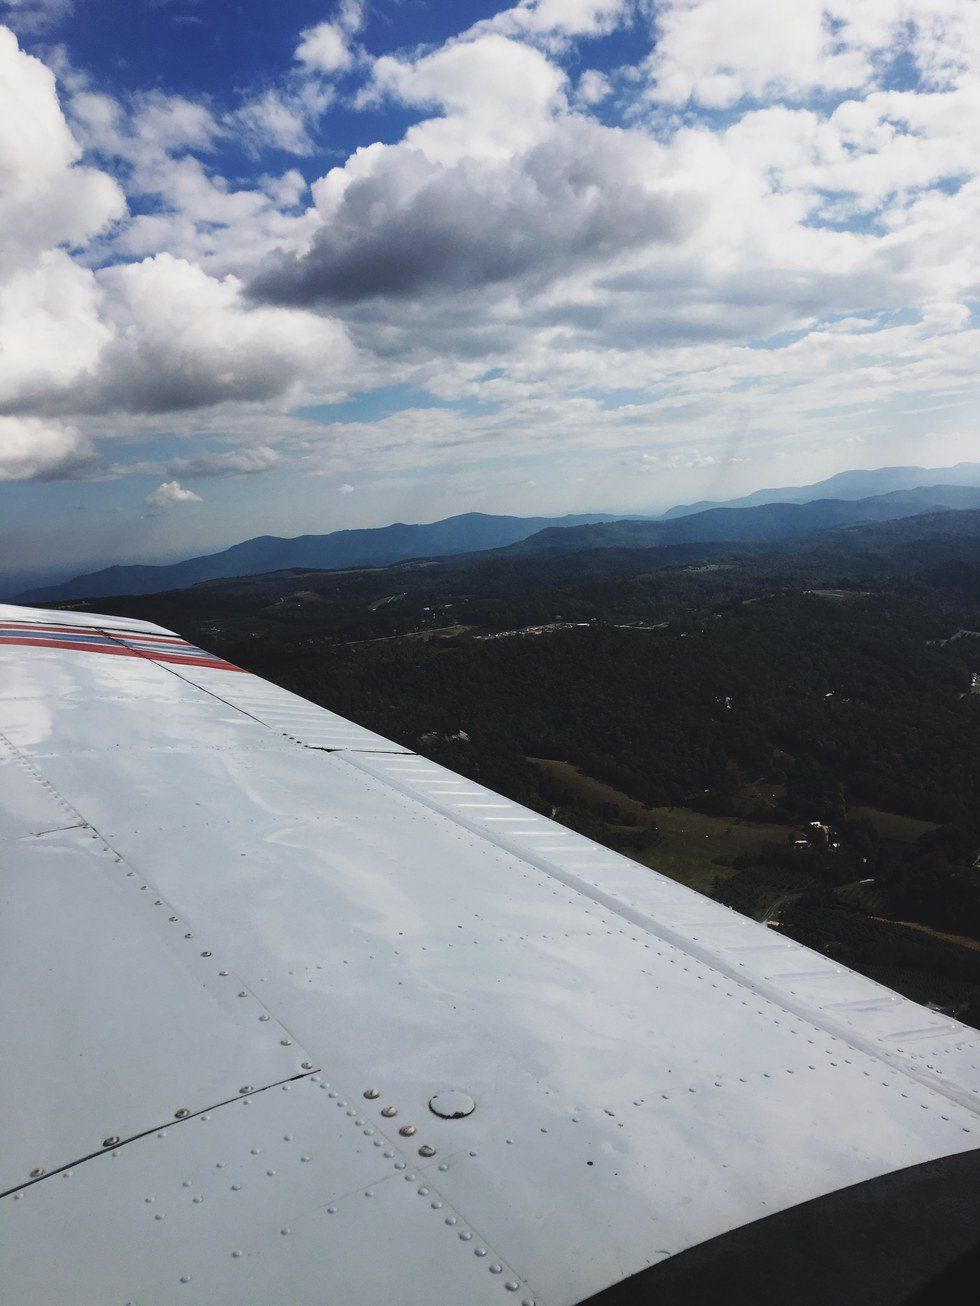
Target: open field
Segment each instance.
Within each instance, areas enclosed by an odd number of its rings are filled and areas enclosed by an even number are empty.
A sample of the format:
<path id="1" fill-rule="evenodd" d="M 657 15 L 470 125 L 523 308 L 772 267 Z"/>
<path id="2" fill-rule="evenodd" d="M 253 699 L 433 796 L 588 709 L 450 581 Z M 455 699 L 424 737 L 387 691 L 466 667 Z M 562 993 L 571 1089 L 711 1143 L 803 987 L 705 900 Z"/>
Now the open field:
<path id="1" fill-rule="evenodd" d="M 784 842 L 790 837 L 802 837 L 802 830 L 792 826 L 708 815 L 687 807 L 646 807 L 619 790 L 584 774 L 571 764 L 557 760 L 529 757 L 528 761 L 549 771 L 571 790 L 593 805 L 613 804 L 635 816 L 635 824 L 611 828 L 625 831 L 650 830 L 650 845 L 629 854 L 638 861 L 698 891 L 710 893 L 716 879 L 729 877 L 733 872 L 729 864 L 738 854 L 759 849 L 764 842 Z"/>

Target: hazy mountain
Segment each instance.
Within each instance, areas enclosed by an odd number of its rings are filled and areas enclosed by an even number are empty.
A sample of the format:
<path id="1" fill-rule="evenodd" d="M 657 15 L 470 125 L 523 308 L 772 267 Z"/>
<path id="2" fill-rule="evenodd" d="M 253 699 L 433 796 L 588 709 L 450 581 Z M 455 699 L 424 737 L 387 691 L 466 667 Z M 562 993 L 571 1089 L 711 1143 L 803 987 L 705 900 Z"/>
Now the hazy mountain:
<path id="1" fill-rule="evenodd" d="M 855 500 L 825 499 L 803 504 L 773 503 L 743 508 L 715 508 L 669 520 L 623 520 L 563 528 L 547 528 L 501 551 L 511 556 L 572 552 L 595 548 L 640 548 L 692 542 L 776 542 L 804 536 L 817 531 L 911 516 L 937 508 L 958 509 L 980 508 L 980 487 L 954 485 L 923 487 Z"/>
<path id="2" fill-rule="evenodd" d="M 957 485 L 980 486 L 980 463 L 964 462 L 948 468 L 899 467 L 846 471 L 809 485 L 760 490 L 738 498 L 719 501 L 704 501 L 673 507 L 661 515 L 666 520 L 701 512 L 716 507 L 742 508 L 771 503 L 804 503 L 819 499 L 857 500 L 902 490 L 939 485 Z"/>
<path id="3" fill-rule="evenodd" d="M 259 536 L 214 554 L 198 556 L 175 564 L 115 566 L 78 576 L 61 583 L 30 590 L 18 596 L 19 601 L 42 602 L 123 594 L 146 594 L 187 587 L 201 581 L 280 570 L 294 567 L 334 569 L 349 566 L 383 565 L 412 558 L 450 555 L 505 546 L 548 527 L 560 528 L 613 519 L 607 514 L 584 514 L 553 518 L 529 518 L 469 513 L 422 525 L 395 524 L 384 527 L 349 530 L 291 538 Z"/>

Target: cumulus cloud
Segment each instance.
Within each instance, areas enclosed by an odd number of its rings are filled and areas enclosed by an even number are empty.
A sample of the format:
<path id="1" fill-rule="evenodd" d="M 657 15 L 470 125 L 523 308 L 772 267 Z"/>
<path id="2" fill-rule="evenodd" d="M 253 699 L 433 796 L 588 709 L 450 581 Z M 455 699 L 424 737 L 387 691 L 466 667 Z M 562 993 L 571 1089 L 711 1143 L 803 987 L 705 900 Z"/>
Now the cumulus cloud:
<path id="1" fill-rule="evenodd" d="M 0 481 L 35 479 L 60 479 L 78 472 L 96 456 L 89 440 L 74 427 L 45 421 L 35 417 L 0 417 Z"/>
<path id="2" fill-rule="evenodd" d="M 145 501 L 150 506 L 161 510 L 182 504 L 203 502 L 202 497 L 191 490 L 183 488 L 176 479 L 168 482 L 164 482 L 152 492 L 146 496 Z"/>
<path id="3" fill-rule="evenodd" d="M 292 304 L 343 303 L 378 296 L 404 296 L 447 288 L 463 290 L 523 277 L 546 282 L 568 267 L 615 257 L 636 246 L 673 240 L 696 216 L 677 188 L 657 185 L 664 153 L 645 133 L 612 130 L 564 112 L 563 75 L 539 52 L 492 33 L 408 63 L 379 59 L 374 73 L 376 92 L 410 104 L 435 104 L 446 112 L 411 129 L 400 144 L 361 151 L 313 187 L 321 225 L 306 252 L 271 259 L 252 287 L 258 298 Z"/>
<path id="4" fill-rule="evenodd" d="M 748 428 L 758 445 L 846 425 L 848 438 L 865 438 L 860 420 L 885 400 L 936 402 L 968 385 L 978 341 L 968 307 L 980 297 L 980 7 L 972 0 L 743 0 L 524 0 L 440 44 L 371 57 L 364 48 L 362 6 L 345 3 L 299 37 L 294 63 L 229 106 L 157 91 L 114 99 L 61 62 L 63 101 L 50 72 L 0 33 L 0 40 L 0 301 L 0 411 L 17 421 L 28 475 L 70 474 L 98 440 L 165 428 L 199 438 L 211 451 L 138 467 L 167 478 L 247 474 L 288 466 L 338 477 L 344 494 L 368 466 L 401 467 L 561 448 L 628 447 L 614 465 L 684 472 L 720 467 Z M 328 424 L 288 410 L 387 384 L 421 388 L 446 406 L 409 408 L 380 420 Z M 342 96 L 409 126 L 339 159 L 322 145 L 320 129 Z M 628 22 L 634 65 L 609 67 L 595 39 Z M 251 179 L 228 179 L 217 171 L 226 146 L 264 160 Z M 311 161 L 282 173 L 284 151 Z"/>
<path id="5" fill-rule="evenodd" d="M 332 21 L 325 21 L 303 31 L 295 53 L 295 59 L 309 71 L 328 74 L 334 74 L 350 67 L 354 59 L 350 41 L 360 28 L 363 20 L 363 6 L 360 0 L 344 0 Z"/>
<path id="6" fill-rule="evenodd" d="M 635 7 L 635 0 L 521 0 L 517 5 L 475 25 L 471 33 L 492 30 L 542 43 L 553 48 L 559 48 L 572 37 L 595 37 L 610 34 Z"/>
<path id="7" fill-rule="evenodd" d="M 648 64 L 654 98 L 674 105 L 692 101 L 714 108 L 728 107 L 744 99 L 785 98 L 796 101 L 815 95 L 861 91 L 899 52 L 912 56 L 930 87 L 948 89 L 975 70 L 980 44 L 980 14 L 974 0 L 872 0 L 856 5 L 847 0 L 745 0 L 665 0 L 655 8 L 656 44 Z"/>
<path id="8" fill-rule="evenodd" d="M 49 419 L 120 412 L 157 413 L 186 411 L 229 403 L 252 404 L 280 399 L 313 377 L 323 380 L 349 367 L 354 354 L 341 324 L 288 309 L 256 307 L 242 298 L 240 281 L 230 274 L 211 276 L 195 261 L 161 252 L 132 263 L 118 258 L 101 268 L 79 258 L 77 249 L 117 235 L 127 207 L 118 181 L 82 160 L 82 148 L 62 111 L 53 74 L 39 60 L 23 52 L 9 29 L 0 28 L 0 387 L 3 477 L 68 475 L 95 456 L 91 440 L 74 426 Z M 203 223 L 219 214 L 227 221 L 274 210 L 272 197 L 257 192 L 242 203 L 210 179 L 191 150 L 207 152 L 224 129 L 203 105 L 158 93 L 139 96 L 127 115 L 114 100 L 83 88 L 74 95 L 74 123 L 86 145 L 124 162 L 137 188 L 149 186 L 148 174 L 166 177 L 172 198 Z M 239 456 L 242 472 L 271 466 L 277 455 L 266 447 Z M 188 220 L 147 215 L 163 235 L 167 223 Z M 297 194 L 296 179 L 286 175 L 277 186 Z"/>
<path id="9" fill-rule="evenodd" d="M 119 186 L 105 173 L 79 163 L 81 152 L 70 131 L 59 106 L 53 73 L 37 59 L 22 52 L 11 30 L 0 27 L 0 232 L 0 273 L 31 266 L 46 250 L 62 244 L 79 245 L 97 235 L 125 212 L 125 201 Z"/>

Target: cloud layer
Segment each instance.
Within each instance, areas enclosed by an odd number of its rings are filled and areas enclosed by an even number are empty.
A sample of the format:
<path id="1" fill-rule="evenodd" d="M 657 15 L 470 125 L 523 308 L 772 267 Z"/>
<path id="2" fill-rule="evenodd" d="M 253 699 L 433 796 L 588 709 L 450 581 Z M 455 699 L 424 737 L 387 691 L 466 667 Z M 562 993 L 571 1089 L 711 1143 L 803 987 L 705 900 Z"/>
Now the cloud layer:
<path id="1" fill-rule="evenodd" d="M 107 444 L 125 433 L 131 455 L 111 463 L 112 477 L 153 467 L 174 478 L 409 468 L 584 451 L 644 471 L 717 466 L 738 443 L 752 446 L 758 459 L 799 446 L 870 439 L 918 406 L 972 402 L 978 340 L 971 309 L 980 294 L 980 5 L 966 0 L 558 0 L 524 0 L 433 46 L 380 50 L 363 5 L 347 0 L 321 22 L 294 35 L 292 61 L 227 104 L 156 89 L 115 97 L 58 54 L 59 75 L 0 30 L 0 478 L 96 475 Z M 345 396 L 394 385 L 427 398 L 391 415 L 332 423 L 319 410 Z M 339 155 L 331 144 L 331 115 L 398 122 L 398 130 Z M 165 432 L 196 441 L 186 456 L 146 462 L 138 443 Z M 172 478 L 148 496 L 156 509 L 195 494 Z"/>

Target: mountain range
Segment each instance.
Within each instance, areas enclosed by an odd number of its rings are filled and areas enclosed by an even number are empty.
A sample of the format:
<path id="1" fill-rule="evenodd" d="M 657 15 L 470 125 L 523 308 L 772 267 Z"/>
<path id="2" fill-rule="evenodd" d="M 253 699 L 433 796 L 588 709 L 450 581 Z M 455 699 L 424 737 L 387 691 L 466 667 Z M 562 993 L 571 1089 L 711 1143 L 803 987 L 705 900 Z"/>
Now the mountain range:
<path id="1" fill-rule="evenodd" d="M 931 468 L 904 466 L 844 471 L 818 482 L 803 486 L 762 489 L 741 497 L 720 501 L 701 501 L 671 508 L 662 515 L 666 519 L 694 514 L 716 507 L 748 507 L 771 503 L 802 503 L 825 498 L 847 500 L 860 499 L 892 492 L 940 484 L 980 486 L 980 463 L 962 462 L 951 467 Z"/>
<path id="2" fill-rule="evenodd" d="M 125 594 L 138 595 L 185 588 L 202 582 L 296 568 L 331 569 L 385 565 L 415 559 L 480 556 L 490 551 L 531 555 L 614 547 L 656 547 L 694 542 L 775 542 L 826 529 L 909 516 L 935 509 L 980 508 L 980 463 L 962 463 L 950 468 L 928 469 L 909 467 L 846 472 L 810 486 L 765 490 L 719 505 L 693 505 L 672 509 L 660 517 L 625 519 L 602 513 L 571 515 L 558 518 L 502 516 L 469 513 L 422 525 L 399 524 L 291 538 L 259 536 L 221 551 L 172 564 L 113 566 L 17 595 L 22 602 L 51 602 Z"/>
<path id="3" fill-rule="evenodd" d="M 452 555 L 502 547 L 547 528 L 560 528 L 615 519 L 611 514 L 580 514 L 556 518 L 503 516 L 469 513 L 422 525 L 398 523 L 383 527 L 347 530 L 288 538 L 260 535 L 217 553 L 198 556 L 178 563 L 155 565 L 118 565 L 82 575 L 61 583 L 30 590 L 16 596 L 22 602 L 45 602 L 126 594 L 148 594 L 183 588 L 205 581 L 293 568 L 337 569 L 346 567 L 381 566 L 414 558 Z"/>
<path id="4" fill-rule="evenodd" d="M 980 509 L 980 487 L 956 485 L 923 487 L 855 500 L 820 499 L 807 503 L 770 503 L 744 508 L 718 507 L 670 520 L 620 520 L 559 529 L 547 528 L 496 553 L 510 556 L 577 552 L 597 548 L 643 548 L 699 542 L 754 543 L 775 543 L 838 528 L 915 516 L 936 509 Z"/>

